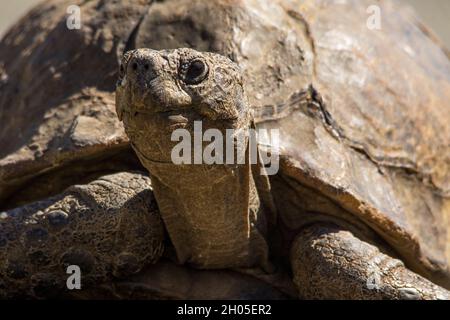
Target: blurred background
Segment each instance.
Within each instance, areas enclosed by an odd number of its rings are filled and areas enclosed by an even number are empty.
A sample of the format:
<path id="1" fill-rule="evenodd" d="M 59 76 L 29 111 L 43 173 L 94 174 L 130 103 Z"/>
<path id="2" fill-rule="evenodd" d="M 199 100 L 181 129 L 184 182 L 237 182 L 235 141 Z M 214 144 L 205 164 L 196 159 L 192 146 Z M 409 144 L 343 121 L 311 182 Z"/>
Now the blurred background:
<path id="1" fill-rule="evenodd" d="M 448 48 L 450 48 L 450 0 L 395 0 L 413 5 L 419 15 L 426 24 L 433 29 L 436 34 L 446 43 Z M 1 0 L 0 9 L 0 36 L 1 38 L 10 26 L 33 6 L 43 0 L 17 0 L 11 1 Z"/>

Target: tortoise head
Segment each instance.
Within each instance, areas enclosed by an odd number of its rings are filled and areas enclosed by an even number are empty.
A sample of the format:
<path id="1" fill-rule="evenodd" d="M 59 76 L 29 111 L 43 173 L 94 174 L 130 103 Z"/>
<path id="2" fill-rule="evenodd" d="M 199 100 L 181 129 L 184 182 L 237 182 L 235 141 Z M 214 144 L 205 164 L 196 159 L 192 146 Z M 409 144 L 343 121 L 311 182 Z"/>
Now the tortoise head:
<path id="1" fill-rule="evenodd" d="M 199 52 L 192 49 L 184 48 L 180 49 L 156 51 L 149 49 L 138 49 L 127 52 L 122 59 L 117 86 L 118 116 L 122 117 L 123 112 L 140 113 L 163 113 L 193 111 L 197 113 L 200 117 L 212 120 L 224 120 L 235 121 L 246 117 L 248 110 L 247 103 L 243 92 L 242 77 L 238 66 L 226 57 L 216 54 Z"/>
<path id="2" fill-rule="evenodd" d="M 151 174 L 154 193 L 162 216 L 180 262 L 187 262 L 202 268 L 248 267 L 256 265 L 267 265 L 267 245 L 258 228 L 264 229 L 265 224 L 252 174 L 250 163 L 223 163 L 196 162 L 195 157 L 197 147 L 198 123 L 202 123 L 200 147 L 206 151 L 209 144 L 204 139 L 209 128 L 222 137 L 220 144 L 224 142 L 230 128 L 237 135 L 250 127 L 251 115 L 244 92 L 241 74 L 237 65 L 225 57 L 210 53 L 202 53 L 189 49 L 183 49 L 156 51 L 147 49 L 138 49 L 125 54 L 122 63 L 116 93 L 116 105 L 119 118 L 123 120 L 126 132 L 138 157 Z M 173 137 L 178 128 L 189 136 L 177 136 L 194 147 L 194 162 L 175 163 L 172 153 L 180 143 Z M 249 139 L 246 135 L 243 143 L 233 145 L 234 155 L 248 152 Z M 191 147 L 182 152 L 191 155 Z M 217 142 L 215 134 L 209 141 Z"/>
<path id="3" fill-rule="evenodd" d="M 229 59 L 221 55 L 210 53 L 199 52 L 192 49 L 183 48 L 181 49 L 156 51 L 149 49 L 139 49 L 127 52 L 122 59 L 116 91 L 116 106 L 119 119 L 123 119 L 127 133 L 131 140 L 134 148 L 151 158 L 160 161 L 169 161 L 170 152 L 174 146 L 171 139 L 174 130 L 182 128 L 194 133 L 194 121 L 201 121 L 204 129 L 213 128 L 218 129 L 225 133 L 226 129 L 248 128 L 251 118 L 247 100 L 244 92 L 241 73 L 238 66 Z M 153 139 L 156 143 L 148 146 L 148 139 Z"/>

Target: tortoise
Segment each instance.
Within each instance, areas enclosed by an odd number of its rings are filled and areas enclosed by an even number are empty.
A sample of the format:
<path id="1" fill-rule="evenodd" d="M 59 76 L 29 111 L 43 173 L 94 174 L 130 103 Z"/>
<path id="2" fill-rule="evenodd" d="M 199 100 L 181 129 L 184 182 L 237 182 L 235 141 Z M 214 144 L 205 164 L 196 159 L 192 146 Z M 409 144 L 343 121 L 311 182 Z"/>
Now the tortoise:
<path id="1" fill-rule="evenodd" d="M 449 126 L 450 67 L 448 51 L 409 10 L 389 1 L 377 1 L 382 13 L 382 30 L 369 30 L 366 10 L 374 1 L 340 1 L 298 0 L 136 1 L 78 1 L 84 16 L 81 30 L 66 29 L 66 7 L 74 1 L 49 1 L 35 8 L 5 36 L 0 45 L 1 94 L 0 101 L 0 196 L 2 212 L 0 216 L 0 296 L 45 297 L 63 293 L 71 297 L 219 298 L 448 299 L 450 285 L 449 262 L 450 167 Z M 205 128 L 279 130 L 279 153 L 261 138 L 260 149 L 279 156 L 279 171 L 274 175 L 260 175 L 265 169 L 261 162 L 232 165 L 177 165 L 169 161 L 173 144 L 169 134 L 176 128 L 191 128 L 194 120 L 202 120 Z M 83 290 L 68 291 L 66 287 L 68 265 L 78 265 L 82 271 Z"/>

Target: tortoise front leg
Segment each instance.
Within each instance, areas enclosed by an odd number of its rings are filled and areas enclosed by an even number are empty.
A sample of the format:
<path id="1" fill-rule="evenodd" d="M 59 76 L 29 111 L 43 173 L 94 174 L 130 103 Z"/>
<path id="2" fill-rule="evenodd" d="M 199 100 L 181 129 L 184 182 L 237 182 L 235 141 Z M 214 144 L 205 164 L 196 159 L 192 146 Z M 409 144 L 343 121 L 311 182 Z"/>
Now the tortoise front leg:
<path id="1" fill-rule="evenodd" d="M 71 265 L 79 266 L 81 273 L 81 283 L 82 289 L 108 280 L 113 276 L 121 277 L 138 272 L 142 267 L 158 260 L 162 254 L 164 230 L 152 193 L 150 179 L 142 174 L 126 172 L 104 176 L 88 184 L 72 186 L 60 195 L 4 212 L 0 216 L 0 297 L 46 297 L 68 292 L 66 284 L 68 277 L 67 268 Z"/>
<path id="2" fill-rule="evenodd" d="M 449 292 L 406 268 L 402 262 L 383 253 L 376 247 L 355 237 L 352 233 L 335 226 L 325 225 L 313 225 L 302 231 L 293 243 L 291 250 L 291 262 L 294 275 L 294 281 L 298 289 L 300 298 L 313 299 L 450 299 Z"/>

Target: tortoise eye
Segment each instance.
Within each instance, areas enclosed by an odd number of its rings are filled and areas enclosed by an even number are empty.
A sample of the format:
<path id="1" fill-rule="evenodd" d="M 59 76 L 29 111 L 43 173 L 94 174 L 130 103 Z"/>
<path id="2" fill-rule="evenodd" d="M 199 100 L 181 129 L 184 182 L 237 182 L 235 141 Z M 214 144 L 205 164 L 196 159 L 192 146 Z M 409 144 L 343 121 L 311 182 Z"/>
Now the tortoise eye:
<path id="1" fill-rule="evenodd" d="M 185 82 L 188 84 L 197 84 L 203 81 L 206 77 L 208 73 L 208 68 L 206 64 L 203 61 L 199 60 L 193 60 L 188 66 L 185 75 Z"/>

